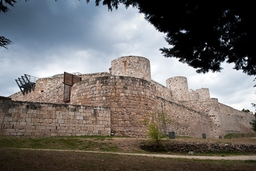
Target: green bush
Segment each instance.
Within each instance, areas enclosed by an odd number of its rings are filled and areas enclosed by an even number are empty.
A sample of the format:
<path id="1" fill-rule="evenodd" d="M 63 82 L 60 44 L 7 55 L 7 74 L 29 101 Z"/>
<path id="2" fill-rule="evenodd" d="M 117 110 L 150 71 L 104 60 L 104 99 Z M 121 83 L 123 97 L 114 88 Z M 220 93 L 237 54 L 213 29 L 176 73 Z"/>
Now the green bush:
<path id="1" fill-rule="evenodd" d="M 147 126 L 147 134 L 152 140 L 158 144 L 159 144 L 159 143 L 161 139 L 161 137 L 162 137 L 157 124 L 154 122 L 150 122 Z"/>

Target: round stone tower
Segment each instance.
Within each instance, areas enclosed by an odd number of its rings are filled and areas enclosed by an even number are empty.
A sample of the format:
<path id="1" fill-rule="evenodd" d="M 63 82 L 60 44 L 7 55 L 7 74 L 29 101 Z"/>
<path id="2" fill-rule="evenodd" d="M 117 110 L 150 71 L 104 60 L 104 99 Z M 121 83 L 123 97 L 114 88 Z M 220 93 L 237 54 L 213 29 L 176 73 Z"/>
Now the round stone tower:
<path id="1" fill-rule="evenodd" d="M 166 84 L 167 88 L 171 89 L 171 90 L 174 100 L 181 101 L 185 101 L 189 100 L 188 86 L 187 79 L 186 77 L 180 76 L 175 76 L 177 77 L 173 77 L 166 80 Z"/>
<path id="2" fill-rule="evenodd" d="M 151 81 L 151 80 L 150 61 L 146 58 L 138 56 L 123 56 L 112 61 L 111 64 L 110 73 L 111 75 L 122 76 L 127 76 L 145 79 L 146 80 Z"/>
<path id="3" fill-rule="evenodd" d="M 196 91 L 198 94 L 199 99 L 197 99 L 201 101 L 208 100 L 210 99 L 210 93 L 208 88 L 200 88 L 202 89 L 197 89 Z"/>

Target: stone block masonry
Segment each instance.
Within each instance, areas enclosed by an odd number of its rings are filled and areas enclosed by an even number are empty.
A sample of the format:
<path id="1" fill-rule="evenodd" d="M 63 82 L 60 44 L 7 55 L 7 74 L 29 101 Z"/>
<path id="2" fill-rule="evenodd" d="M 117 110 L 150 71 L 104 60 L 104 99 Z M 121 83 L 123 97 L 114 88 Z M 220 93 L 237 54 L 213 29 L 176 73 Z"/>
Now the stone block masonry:
<path id="1" fill-rule="evenodd" d="M 245 133 L 252 133 L 250 122 L 254 119 L 254 115 L 251 114 L 253 113 L 248 113 L 236 110 L 231 107 L 218 102 L 218 100 L 214 98 L 213 98 L 203 101 L 193 101 L 183 102 L 182 104 L 201 113 L 203 113 L 205 117 L 209 119 L 209 121 L 205 124 L 209 123 L 208 127 L 210 128 L 210 132 L 205 132 L 212 137 L 218 137 L 217 135 L 224 137 L 226 134 L 231 133 L 238 133 L 236 132 Z M 194 119 L 191 120 L 194 121 Z"/>
<path id="2" fill-rule="evenodd" d="M 211 120 L 206 114 L 196 110 L 194 110 L 191 108 L 186 107 L 185 105 L 165 100 L 166 99 L 158 98 L 157 104 L 162 111 L 166 111 L 167 117 L 170 121 L 170 123 L 167 127 L 165 131 L 170 132 L 174 131 L 176 135 L 184 136 L 201 137 L 202 133 L 206 133 L 209 137 L 214 137 L 213 131 L 212 131 L 210 126 L 208 125 L 212 125 L 212 121 Z"/>
<path id="3" fill-rule="evenodd" d="M 186 101 L 190 98 L 187 97 L 189 97 L 188 92 L 188 87 L 187 78 L 185 77 L 178 76 L 176 77 L 170 78 L 166 80 L 167 89 L 168 87 L 173 93 L 174 98 L 179 101 Z"/>
<path id="4" fill-rule="evenodd" d="M 189 90 L 187 78 L 183 76 L 177 76 L 166 79 L 166 86 L 159 84 L 151 79 L 150 61 L 144 57 L 134 56 L 123 56 L 112 61 L 111 66 L 108 72 L 85 74 L 79 74 L 81 81 L 74 83 L 68 92 L 70 100 L 64 102 L 63 98 L 64 96 L 63 74 L 56 75 L 51 77 L 38 79 L 35 86 L 35 90 L 24 95 L 20 92 L 14 94 L 10 96 L 11 100 L 7 98 L 2 98 L 0 102 L 0 113 L 1 131 L 7 135 L 54 136 L 95 135 L 110 135 L 119 136 L 142 137 L 146 137 L 146 130 L 145 119 L 152 119 L 152 114 L 159 112 L 164 111 L 171 122 L 165 125 L 161 128 L 164 132 L 175 131 L 175 135 L 199 137 L 204 133 L 209 137 L 219 137 L 231 132 L 252 133 L 250 122 L 255 119 L 252 113 L 247 113 L 233 109 L 234 108 L 219 103 L 217 99 L 211 98 L 209 88 L 202 88 L 195 90 Z"/>
<path id="5" fill-rule="evenodd" d="M 137 78 L 141 78 L 149 81 L 151 80 L 150 63 L 150 62 L 147 58 L 135 56 L 126 56 L 115 59 L 111 63 L 110 73 L 111 75 L 122 76 L 128 76 Z"/>
<path id="6" fill-rule="evenodd" d="M 59 74 L 61 75 L 56 75 L 52 77 L 45 78 L 41 78 L 36 81 L 35 90 L 30 93 L 28 93 L 24 95 L 21 94 L 21 92 L 18 92 L 12 95 L 12 100 L 19 101 L 41 102 L 46 103 L 64 103 L 63 100 L 63 93 L 64 89 L 63 80 L 63 74 Z"/>
<path id="7" fill-rule="evenodd" d="M 99 106 L 106 106 L 110 108 L 111 114 L 111 129 L 114 134 L 118 136 L 129 136 L 136 137 L 145 136 L 145 133 L 143 129 L 141 124 L 145 117 L 151 113 L 155 110 L 154 106 L 155 106 L 156 101 L 152 98 L 156 90 L 155 85 L 143 79 L 133 77 L 113 76 L 103 76 L 84 80 L 74 85 L 72 88 L 71 102 L 77 104 L 92 106 L 98 105 Z"/>
<path id="8" fill-rule="evenodd" d="M 0 99 L 0 113 L 1 133 L 2 135 L 19 136 L 30 136 L 34 137 L 55 136 L 71 136 L 94 135 L 102 135 L 106 136 L 110 135 L 110 109 L 107 107 L 72 105 L 62 104 L 40 103 L 29 102 L 13 101 L 6 99 Z"/>

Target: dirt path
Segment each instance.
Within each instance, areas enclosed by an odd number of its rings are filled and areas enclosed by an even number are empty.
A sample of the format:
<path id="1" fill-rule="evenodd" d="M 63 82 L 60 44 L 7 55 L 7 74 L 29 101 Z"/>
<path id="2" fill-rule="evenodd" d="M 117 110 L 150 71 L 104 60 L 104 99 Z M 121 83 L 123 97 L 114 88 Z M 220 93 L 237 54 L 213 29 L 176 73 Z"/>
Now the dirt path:
<path id="1" fill-rule="evenodd" d="M 153 157 L 166 158 L 178 158 L 189 159 L 208 160 L 238 160 L 242 161 L 249 160 L 255 160 L 256 162 L 256 155 L 248 155 L 230 156 L 203 156 L 185 155 L 178 155 L 160 154 L 155 154 L 137 153 L 129 153 L 111 152 L 107 152 L 93 151 L 75 150 L 65 150 L 47 149 L 40 149 L 24 148 L 20 149 L 23 150 L 28 150 L 47 151 L 70 151 L 74 152 L 85 153 L 110 154 L 126 155 L 133 156 Z"/>

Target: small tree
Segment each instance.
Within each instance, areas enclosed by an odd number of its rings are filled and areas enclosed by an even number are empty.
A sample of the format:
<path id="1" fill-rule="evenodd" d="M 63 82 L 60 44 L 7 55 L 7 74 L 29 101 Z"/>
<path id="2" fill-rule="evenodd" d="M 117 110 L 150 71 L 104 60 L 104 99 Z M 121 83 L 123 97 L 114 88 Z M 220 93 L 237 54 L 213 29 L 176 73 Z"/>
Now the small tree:
<path id="1" fill-rule="evenodd" d="M 167 125 L 171 123 L 171 118 L 170 120 L 167 116 L 167 112 L 165 111 L 157 111 L 159 112 L 155 112 L 149 116 L 145 119 L 144 120 L 144 121 L 147 126 L 147 135 L 154 141 L 155 141 L 158 145 L 161 140 L 162 137 L 166 135 L 167 129 Z"/>
<path id="2" fill-rule="evenodd" d="M 158 125 L 154 122 L 150 122 L 149 124 L 148 122 L 147 129 L 147 135 L 157 144 L 159 144 L 160 141 L 162 136 L 159 130 L 159 129 Z"/>

